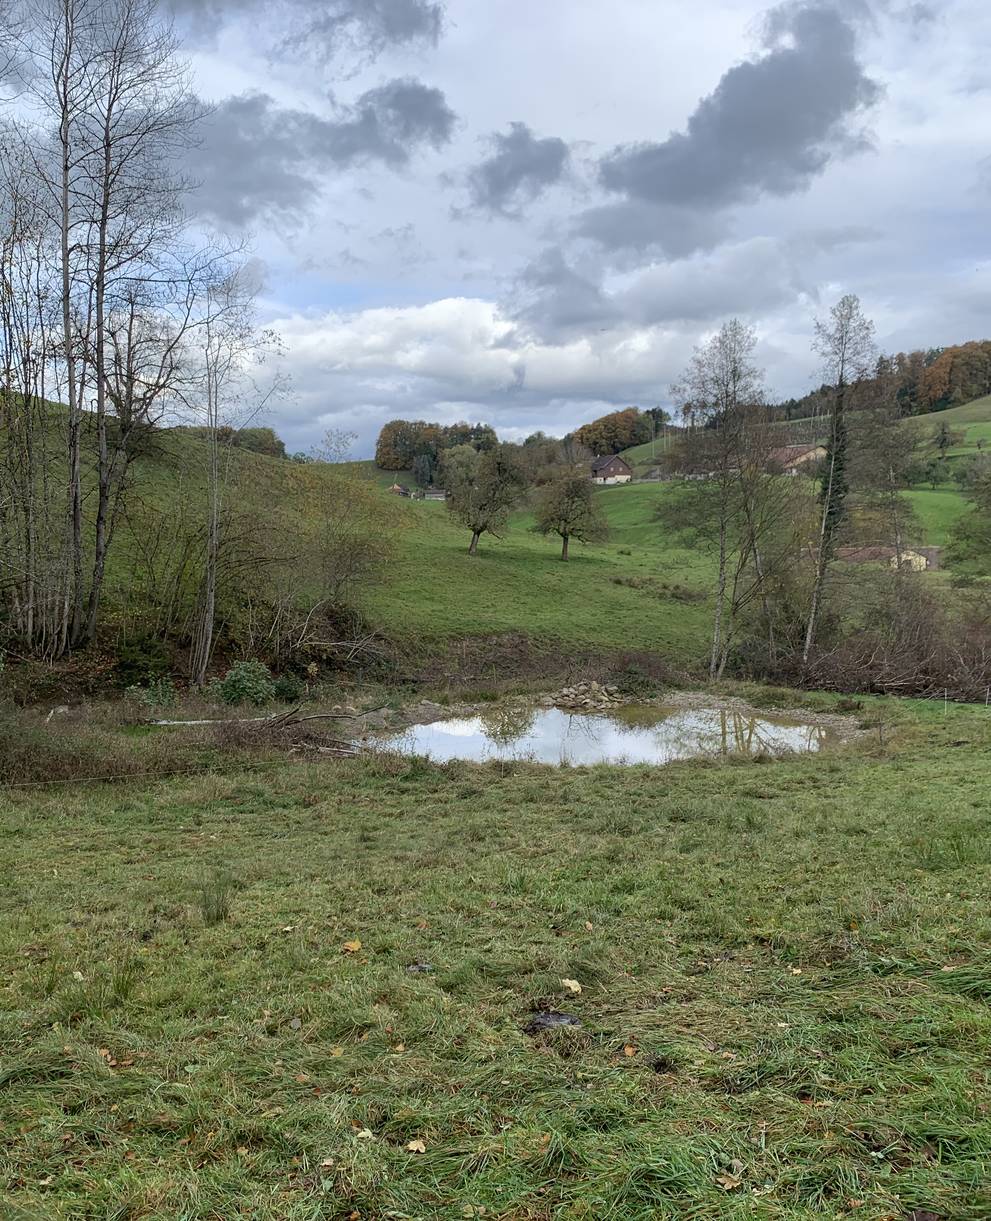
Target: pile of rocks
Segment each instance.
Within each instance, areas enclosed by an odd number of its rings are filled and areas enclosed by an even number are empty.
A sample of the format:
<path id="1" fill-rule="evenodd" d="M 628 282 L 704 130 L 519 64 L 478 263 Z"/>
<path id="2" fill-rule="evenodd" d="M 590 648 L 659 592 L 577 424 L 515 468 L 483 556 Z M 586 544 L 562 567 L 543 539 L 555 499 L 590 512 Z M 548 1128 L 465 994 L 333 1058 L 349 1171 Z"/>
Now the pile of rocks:
<path id="1" fill-rule="evenodd" d="M 584 711 L 595 711 L 604 710 L 624 702 L 618 687 L 591 681 L 565 687 L 555 694 L 545 697 L 543 701 L 544 705 Z"/>

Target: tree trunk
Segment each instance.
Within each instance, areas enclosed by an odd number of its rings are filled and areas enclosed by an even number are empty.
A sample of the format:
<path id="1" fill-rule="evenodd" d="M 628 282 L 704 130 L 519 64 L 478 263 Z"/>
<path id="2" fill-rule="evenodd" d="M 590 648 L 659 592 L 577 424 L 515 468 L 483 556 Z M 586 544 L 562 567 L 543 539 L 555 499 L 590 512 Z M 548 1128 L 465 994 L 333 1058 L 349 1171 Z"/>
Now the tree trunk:
<path id="1" fill-rule="evenodd" d="M 824 490 L 813 590 L 802 655 L 802 670 L 807 667 L 814 644 L 821 609 L 823 589 L 832 550 L 832 537 L 836 523 L 831 524 L 836 493 L 835 482 L 838 445 L 840 441 L 844 406 L 845 386 L 841 381 L 837 388 L 837 397 L 834 409 L 831 433 L 830 459 L 827 480 Z"/>
<path id="2" fill-rule="evenodd" d="M 70 559 L 66 577 L 62 640 L 59 652 L 66 652 L 77 641 L 82 628 L 83 610 L 82 570 L 81 417 L 72 325 L 72 284 L 70 247 L 71 227 L 70 190 L 72 134 L 70 128 L 71 103 L 69 78 L 72 49 L 72 14 L 69 3 L 65 0 L 63 11 L 65 46 L 58 84 L 60 112 L 59 140 L 61 163 L 59 225 L 62 291 L 62 322 L 68 415 L 68 517 L 67 528 Z"/>
<path id="3" fill-rule="evenodd" d="M 104 132 L 103 157 L 95 287 L 95 326 L 94 345 L 96 390 L 98 454 L 98 496 L 95 529 L 94 556 L 83 641 L 88 644 L 95 640 L 108 543 L 108 524 L 111 490 L 111 473 L 107 434 L 106 405 L 106 293 L 112 145 L 109 124 Z"/>
<path id="4" fill-rule="evenodd" d="M 561 560 L 565 562 L 569 561 L 569 540 L 570 536 L 567 534 L 562 534 L 562 545 Z"/>
<path id="5" fill-rule="evenodd" d="M 219 390 L 212 372 L 208 371 L 206 390 L 209 430 L 209 468 L 208 472 L 209 502 L 208 529 L 199 621 L 194 632 L 190 663 L 191 682 L 195 686 L 201 688 L 206 684 L 207 673 L 212 653 L 216 607 L 217 571 L 220 542 L 221 487 L 220 483 Z"/>
<path id="6" fill-rule="evenodd" d="M 468 553 L 471 556 L 477 555 L 476 554 L 481 531 L 473 531 Z"/>
<path id="7" fill-rule="evenodd" d="M 722 651 L 722 625 L 727 579 L 727 535 L 725 518 L 721 517 L 719 525 L 719 555 L 716 606 L 714 614 L 713 635 L 709 669 L 710 679 L 714 680 L 718 676 Z"/>

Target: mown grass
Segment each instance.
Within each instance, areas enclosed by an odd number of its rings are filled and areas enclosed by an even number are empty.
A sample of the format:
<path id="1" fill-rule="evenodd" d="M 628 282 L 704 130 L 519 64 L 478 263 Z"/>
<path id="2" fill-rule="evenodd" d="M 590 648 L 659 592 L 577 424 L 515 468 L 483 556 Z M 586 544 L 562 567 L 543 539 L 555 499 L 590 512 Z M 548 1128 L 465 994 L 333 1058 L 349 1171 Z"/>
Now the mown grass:
<path id="1" fill-rule="evenodd" d="M 987 1218 L 991 1213 L 986 1161 L 991 1142 L 991 996 L 987 776 L 991 723 L 985 710 L 867 700 L 860 716 L 887 722 L 886 741 L 809 759 L 625 769 L 450 765 L 371 757 L 336 765 L 289 764 L 262 777 L 239 771 L 154 784 L 7 791 L 0 798 L 7 883 L 0 894 L 3 988 L 0 1009 L 0 1215 L 15 1218 L 604 1218 Z M 573 1013 L 583 1025 L 534 1037 L 522 1032 L 530 1012 L 544 1007 Z"/>

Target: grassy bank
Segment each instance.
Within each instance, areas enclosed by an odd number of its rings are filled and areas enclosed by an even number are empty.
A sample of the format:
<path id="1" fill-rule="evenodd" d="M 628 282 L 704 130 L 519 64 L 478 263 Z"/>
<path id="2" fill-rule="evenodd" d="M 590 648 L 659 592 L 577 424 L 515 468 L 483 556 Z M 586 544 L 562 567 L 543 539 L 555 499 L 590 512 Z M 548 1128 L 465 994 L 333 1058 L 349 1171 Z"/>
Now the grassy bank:
<path id="1" fill-rule="evenodd" d="M 560 770 L 368 759 L 115 786 L 9 790 L 0 797 L 6 873 L 0 934 L 4 979 L 0 1020 L 0 1214 L 14 1218 L 557 1218 L 987 1218 L 991 1030 L 986 782 L 991 723 L 985 710 L 879 703 L 886 741 L 808 760 Z M 547 1007 L 573 1014 L 583 1025 L 538 1035 L 523 1033 L 530 1013 Z"/>

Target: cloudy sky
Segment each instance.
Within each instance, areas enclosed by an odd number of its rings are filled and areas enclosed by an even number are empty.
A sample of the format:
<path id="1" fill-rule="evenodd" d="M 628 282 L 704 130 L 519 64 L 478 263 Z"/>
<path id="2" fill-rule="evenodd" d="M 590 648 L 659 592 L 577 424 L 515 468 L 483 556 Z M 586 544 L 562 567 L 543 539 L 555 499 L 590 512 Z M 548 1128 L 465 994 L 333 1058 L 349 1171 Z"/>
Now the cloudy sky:
<path id="1" fill-rule="evenodd" d="M 445 0 L 170 0 L 199 92 L 213 107 L 194 160 L 197 211 L 211 225 L 249 238 L 266 274 L 261 317 L 283 336 L 292 389 L 270 419 L 292 449 L 309 447 L 330 426 L 358 432 L 357 456 L 368 455 L 381 422 L 392 417 L 485 420 L 512 439 L 539 429 L 559 433 L 618 405 L 664 403 L 694 344 L 734 314 L 756 326 L 771 389 L 780 396 L 805 393 L 817 372 L 808 348 L 813 318 L 844 292 L 858 292 L 888 351 L 985 337 L 991 330 L 988 206 L 991 201 L 991 7 L 983 0 L 798 0 L 767 9 L 750 0 Z"/>

